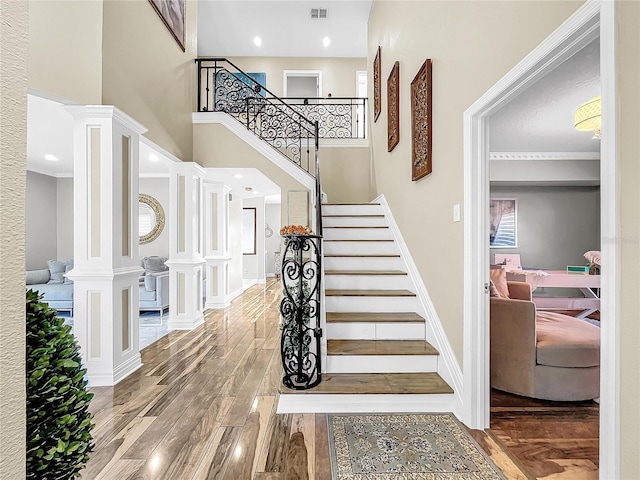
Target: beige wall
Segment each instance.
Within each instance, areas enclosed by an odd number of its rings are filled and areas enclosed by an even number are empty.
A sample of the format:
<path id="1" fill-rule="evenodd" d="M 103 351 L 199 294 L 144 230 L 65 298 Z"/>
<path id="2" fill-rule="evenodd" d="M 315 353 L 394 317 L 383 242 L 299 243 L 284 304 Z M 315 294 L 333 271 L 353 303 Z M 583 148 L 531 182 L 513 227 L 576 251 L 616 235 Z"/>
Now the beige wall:
<path id="1" fill-rule="evenodd" d="M 304 186 L 246 143 L 225 127 L 218 124 L 195 124 L 194 129 L 194 161 L 204 167 L 237 168 L 256 168 L 280 187 L 282 200 L 282 220 L 285 224 L 287 217 L 287 192 L 293 190 L 307 190 Z"/>
<path id="2" fill-rule="evenodd" d="M 2 316 L 0 323 L 0 418 L 0 480 L 25 479 L 25 434 L 25 286 L 24 268 L 25 262 L 25 222 L 26 156 L 27 68 L 28 5 L 26 1 L 1 1 L 0 6 L 0 121 L 0 309 Z"/>
<path id="3" fill-rule="evenodd" d="M 28 170 L 26 180 L 26 244 L 25 253 L 27 270 L 43 269 L 47 268 L 47 260 L 57 259 L 57 178 Z"/>
<path id="4" fill-rule="evenodd" d="M 187 38 L 185 43 L 186 53 L 182 51 L 149 2 L 133 0 L 104 0 L 103 74 L 103 104 L 114 104 L 150 130 L 144 135 L 185 162 L 192 160 L 192 131 L 191 114 L 195 109 L 195 74 L 197 6 L 195 1 L 189 0 L 186 5 L 187 20 L 186 25 Z"/>
<path id="5" fill-rule="evenodd" d="M 65 260 L 74 258 L 74 237 L 73 233 L 74 223 L 74 217 L 73 212 L 74 208 L 73 189 L 73 178 L 57 178 L 57 259 Z"/>
<path id="6" fill-rule="evenodd" d="M 640 2 L 617 2 L 618 43 L 617 66 L 618 92 L 618 124 L 620 220 L 619 243 L 621 256 L 620 291 L 620 380 L 621 478 L 627 480 L 637 479 L 640 471 L 640 410 L 637 405 L 640 394 L 640 326 L 638 319 L 640 308 L 640 205 L 640 192 L 638 188 L 640 181 L 640 150 L 638 139 L 640 122 Z"/>
<path id="7" fill-rule="evenodd" d="M 367 202 L 371 200 L 369 184 L 370 168 L 370 148 L 333 148 L 321 146 L 319 151 L 320 159 L 322 190 L 326 193 L 329 202 Z"/>
<path id="8" fill-rule="evenodd" d="M 229 292 L 232 294 L 243 288 L 243 276 L 242 271 L 243 265 L 242 242 L 242 218 L 243 212 L 242 199 L 235 197 L 229 204 L 229 251 L 231 258 L 229 265 Z"/>
<path id="9" fill-rule="evenodd" d="M 322 89 L 321 96 L 325 97 L 330 93 L 335 97 L 354 97 L 356 93 L 356 79 L 355 74 L 356 70 L 367 70 L 366 58 L 336 58 L 314 57 L 305 58 L 297 57 L 231 57 L 230 61 L 243 71 L 248 73 L 261 72 L 266 73 L 267 89 L 277 96 L 283 97 L 283 88 L 284 70 L 318 70 L 322 72 Z"/>
<path id="10" fill-rule="evenodd" d="M 33 0 L 29 2 L 29 87 L 78 103 L 100 104 L 102 99 L 102 34 L 103 4 L 102 0 L 85 1 L 66 1 Z"/>
<path id="11" fill-rule="evenodd" d="M 373 78 L 371 66 L 377 47 L 381 45 L 382 112 L 376 123 L 372 124 L 373 168 L 373 194 L 385 194 L 435 306 L 458 361 L 462 364 L 463 338 L 463 222 L 452 223 L 452 205 L 463 203 L 463 112 L 578 8 L 582 2 L 545 2 L 542 9 L 540 2 L 440 1 L 416 2 L 376 1 L 373 6 L 368 29 L 369 78 Z M 433 174 L 416 182 L 411 182 L 410 82 L 427 57 L 433 60 Z M 387 153 L 387 123 L 386 80 L 394 61 L 400 61 L 400 143 L 391 153 Z M 373 97 L 371 81 L 368 96 Z"/>

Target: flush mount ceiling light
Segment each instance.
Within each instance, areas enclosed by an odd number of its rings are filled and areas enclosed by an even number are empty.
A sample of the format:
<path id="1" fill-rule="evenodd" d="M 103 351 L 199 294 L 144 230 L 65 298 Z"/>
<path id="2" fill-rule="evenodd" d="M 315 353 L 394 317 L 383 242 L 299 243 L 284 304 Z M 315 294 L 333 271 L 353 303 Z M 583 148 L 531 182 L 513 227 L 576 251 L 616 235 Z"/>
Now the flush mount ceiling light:
<path id="1" fill-rule="evenodd" d="M 234 173 L 234 178 L 238 179 L 243 178 L 241 174 L 237 173 L 235 175 Z"/>
<path id="2" fill-rule="evenodd" d="M 58 159 L 55 155 L 51 154 L 45 154 L 44 156 L 45 160 L 52 161 L 58 161 Z"/>
<path id="3" fill-rule="evenodd" d="M 322 41 L 323 45 L 326 47 L 328 47 L 330 45 L 331 41 L 329 37 L 324 37 Z"/>
<path id="4" fill-rule="evenodd" d="M 597 96 L 580 106 L 575 112 L 574 121 L 575 128 L 580 131 L 593 131 L 594 133 L 593 139 L 599 139 L 601 136 L 601 97 Z"/>
<path id="5" fill-rule="evenodd" d="M 258 47 L 260 47 L 262 43 L 262 39 L 260 37 L 256 36 L 255 36 L 253 40 L 253 43 Z"/>

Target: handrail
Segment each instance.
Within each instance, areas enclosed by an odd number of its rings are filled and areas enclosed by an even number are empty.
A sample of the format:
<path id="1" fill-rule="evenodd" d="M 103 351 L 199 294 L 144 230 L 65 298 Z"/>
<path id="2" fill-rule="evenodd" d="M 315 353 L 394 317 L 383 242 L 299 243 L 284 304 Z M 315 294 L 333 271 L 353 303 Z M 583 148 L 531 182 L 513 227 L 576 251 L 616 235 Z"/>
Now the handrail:
<path id="1" fill-rule="evenodd" d="M 194 59 L 198 66 L 198 111 L 219 111 L 229 114 L 260 138 L 312 175 L 309 150 L 314 149 L 315 185 L 315 235 L 287 235 L 282 266 L 282 280 L 285 294 L 279 309 L 284 320 L 281 338 L 281 353 L 284 373 L 283 382 L 288 388 L 301 389 L 312 388 L 321 381 L 321 329 L 322 235 L 322 189 L 320 176 L 319 143 L 320 128 L 318 119 L 311 120 L 295 107 L 275 95 L 248 75 L 226 58 L 213 57 Z M 302 147 L 306 147 L 306 169 L 302 161 Z M 206 95 L 204 104 L 202 98 L 203 88 Z M 228 71 L 227 65 L 236 71 Z M 203 83 L 203 71 L 206 76 Z"/>
<path id="2" fill-rule="evenodd" d="M 296 165 L 312 175 L 310 151 L 312 147 L 311 139 L 315 134 L 315 124 L 302 113 L 292 107 L 249 76 L 227 59 L 217 58 L 198 58 L 194 60 L 198 65 L 198 111 L 214 111 L 227 113 L 241 123 L 249 130 L 291 161 Z M 227 67 L 231 68 L 235 71 L 230 71 Z"/>

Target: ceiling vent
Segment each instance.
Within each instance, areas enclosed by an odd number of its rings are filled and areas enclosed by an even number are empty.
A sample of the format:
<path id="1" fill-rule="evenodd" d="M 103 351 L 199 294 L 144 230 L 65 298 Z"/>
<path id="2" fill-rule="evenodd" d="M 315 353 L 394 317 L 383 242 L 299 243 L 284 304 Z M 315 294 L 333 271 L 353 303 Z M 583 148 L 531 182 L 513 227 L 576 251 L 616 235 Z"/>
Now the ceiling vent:
<path id="1" fill-rule="evenodd" d="M 311 18 L 314 19 L 326 19 L 327 17 L 327 9 L 323 8 L 312 8 L 311 11 Z"/>

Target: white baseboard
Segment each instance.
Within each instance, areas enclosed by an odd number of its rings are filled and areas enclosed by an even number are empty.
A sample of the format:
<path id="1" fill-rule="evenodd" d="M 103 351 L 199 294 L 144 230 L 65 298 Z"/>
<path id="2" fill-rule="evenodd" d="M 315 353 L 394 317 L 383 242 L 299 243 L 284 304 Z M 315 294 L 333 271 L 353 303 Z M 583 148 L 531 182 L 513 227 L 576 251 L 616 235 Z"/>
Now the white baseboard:
<path id="1" fill-rule="evenodd" d="M 243 291 L 257 284 L 258 283 L 258 279 L 243 279 Z"/>
<path id="2" fill-rule="evenodd" d="M 276 277 L 275 273 L 268 273 L 266 274 L 267 278 L 272 278 Z"/>
<path id="3" fill-rule="evenodd" d="M 407 267 L 408 273 L 415 286 L 417 298 L 422 311 L 420 313 L 426 318 L 426 339 L 439 351 L 442 361 L 438 361 L 438 374 L 454 389 L 457 408 L 462 411 L 463 399 L 463 374 L 451 347 L 439 317 L 406 243 L 394 218 L 384 194 L 374 199 L 372 203 L 378 203 L 382 206 L 387 223 L 392 232 L 402 258 Z"/>
<path id="4" fill-rule="evenodd" d="M 230 303 L 232 301 L 244 293 L 245 289 L 243 286 L 235 291 L 230 293 L 228 299 Z"/>

